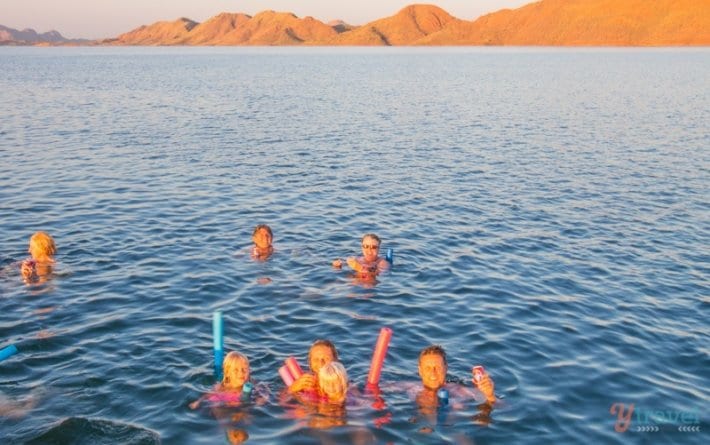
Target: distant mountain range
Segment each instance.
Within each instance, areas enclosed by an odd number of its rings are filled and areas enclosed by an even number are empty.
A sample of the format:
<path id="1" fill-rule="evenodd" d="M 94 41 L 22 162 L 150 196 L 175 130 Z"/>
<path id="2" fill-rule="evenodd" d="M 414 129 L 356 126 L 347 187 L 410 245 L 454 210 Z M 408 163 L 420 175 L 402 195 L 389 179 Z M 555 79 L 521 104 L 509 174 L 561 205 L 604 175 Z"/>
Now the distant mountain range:
<path id="1" fill-rule="evenodd" d="M 59 44 L 82 44 L 89 43 L 91 40 L 81 39 L 67 39 L 58 32 L 53 30 L 48 32 L 39 34 L 33 29 L 16 30 L 11 28 L 0 25 L 0 45 L 44 45 Z"/>
<path id="2" fill-rule="evenodd" d="M 407 6 L 394 15 L 359 26 L 350 25 L 342 21 L 324 23 L 312 17 L 300 18 L 289 12 L 264 11 L 252 16 L 241 13 L 221 13 L 202 23 L 185 18 L 145 25 L 111 39 L 80 42 L 92 45 L 266 45 L 356 46 L 483 45 L 562 46 L 710 46 L 710 0 L 542 0 L 513 10 L 505 9 L 468 21 L 456 18 L 437 6 L 419 4 Z M 0 44 L 77 44 L 54 31 L 39 35 L 32 30 L 17 31 L 0 26 Z"/>

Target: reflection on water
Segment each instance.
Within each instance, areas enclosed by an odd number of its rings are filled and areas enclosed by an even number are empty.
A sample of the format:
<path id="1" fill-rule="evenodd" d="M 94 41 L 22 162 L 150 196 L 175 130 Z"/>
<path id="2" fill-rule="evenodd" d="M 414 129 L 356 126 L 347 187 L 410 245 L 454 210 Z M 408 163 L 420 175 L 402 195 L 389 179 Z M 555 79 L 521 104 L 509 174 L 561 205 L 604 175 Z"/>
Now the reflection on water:
<path id="1" fill-rule="evenodd" d="M 14 343 L 20 352 L 0 362 L 0 392 L 7 415 L 0 416 L 0 435 L 6 443 L 56 443 L 78 437 L 90 443 L 212 444 L 229 438 L 255 443 L 461 443 L 576 442 L 623 443 L 627 441 L 690 442 L 699 438 L 668 423 L 651 437 L 630 430 L 620 436 L 608 411 L 613 403 L 677 412 L 699 410 L 708 400 L 707 310 L 708 154 L 706 75 L 710 70 L 708 49 L 270 48 L 4 48 L 0 48 L 0 106 L 4 110 L 0 126 L 0 347 Z M 353 385 L 362 386 L 368 373 L 374 340 L 383 325 L 393 330 L 377 398 L 332 415 L 284 405 L 277 400 L 217 419 L 209 410 L 190 411 L 189 404 L 213 387 L 211 315 L 218 309 L 225 315 L 225 347 L 250 356 L 252 376 L 277 394 L 282 388 L 277 366 L 291 354 L 304 364 L 308 347 L 315 338 L 333 339 Z M 473 403 L 442 413 L 391 384 L 417 381 L 417 352 L 435 342 L 450 352 L 449 377 L 470 384 L 471 365 L 484 364 L 505 401 L 489 412 Z M 333 270 L 331 261 L 370 231 L 379 234 L 398 255 L 392 270 L 371 282 Z M 47 282 L 25 285 L 15 264 L 26 256 L 28 236 L 40 229 L 52 234 L 60 250 L 58 268 Z M 275 253 L 258 262 L 248 253 L 254 226 L 265 221 L 273 229 Z M 31 397 L 38 388 L 47 388 L 48 396 Z"/>

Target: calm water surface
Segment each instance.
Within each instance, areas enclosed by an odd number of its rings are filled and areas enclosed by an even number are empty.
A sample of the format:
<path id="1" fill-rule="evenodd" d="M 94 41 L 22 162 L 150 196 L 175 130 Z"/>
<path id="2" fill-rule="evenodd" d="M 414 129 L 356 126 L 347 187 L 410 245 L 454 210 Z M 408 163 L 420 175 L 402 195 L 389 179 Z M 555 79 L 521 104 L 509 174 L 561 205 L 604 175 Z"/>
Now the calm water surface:
<path id="1" fill-rule="evenodd" d="M 710 259 L 709 49 L 609 49 L 51 48 L 0 48 L 0 348 L 14 343 L 22 352 L 0 363 L 0 435 L 3 443 L 130 443 L 209 444 L 226 442 L 225 429 L 246 431 L 250 443 L 703 443 L 708 439 Z M 386 409 L 350 408 L 342 425 L 319 429 L 319 419 L 279 405 L 279 365 L 290 354 L 305 365 L 307 348 L 316 337 L 334 340 L 353 382 L 362 386 L 380 327 L 389 326 L 395 331 L 382 375 L 382 383 L 416 382 L 418 350 L 437 342 L 449 351 L 449 377 L 470 383 L 470 366 L 483 363 L 492 376 L 502 401 L 488 417 L 473 404 L 438 419 L 423 415 L 405 392 L 385 388 Z M 213 385 L 211 315 L 216 309 L 225 312 L 225 346 L 248 354 L 254 378 L 271 386 L 271 402 L 233 412 L 234 421 L 218 421 L 209 410 L 192 411 L 187 406 Z M 332 259 L 358 253 L 361 234 L 376 231 L 396 254 L 393 272 L 367 287 L 329 266 Z M 53 233 L 59 248 L 60 274 L 44 285 L 26 286 L 13 265 L 25 256 L 29 236 L 38 229 Z M 276 254 L 266 263 L 253 262 L 245 252 L 255 224 L 268 222 L 275 231 Z M 636 411 L 625 434 L 614 431 L 613 403 L 634 404 Z M 679 432 L 682 414 L 700 419 L 700 432 Z M 645 410 L 663 411 L 663 416 L 636 417 Z"/>

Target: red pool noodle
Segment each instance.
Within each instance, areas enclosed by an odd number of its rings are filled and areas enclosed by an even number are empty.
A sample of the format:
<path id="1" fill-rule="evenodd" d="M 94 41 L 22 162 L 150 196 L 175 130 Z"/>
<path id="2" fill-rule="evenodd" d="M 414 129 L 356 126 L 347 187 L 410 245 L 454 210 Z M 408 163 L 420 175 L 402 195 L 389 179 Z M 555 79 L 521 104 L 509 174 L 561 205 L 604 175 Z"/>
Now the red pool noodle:
<path id="1" fill-rule="evenodd" d="M 284 383 L 287 388 L 291 386 L 295 380 L 291 374 L 286 366 L 285 365 L 281 367 L 280 367 L 278 371 Z"/>
<path id="2" fill-rule="evenodd" d="M 285 360 L 285 365 L 290 373 L 294 380 L 296 380 L 302 376 L 303 372 L 297 361 L 294 357 L 290 357 Z"/>
<path id="3" fill-rule="evenodd" d="M 378 339 L 373 352 L 372 360 L 367 382 L 370 385 L 376 385 L 379 383 L 381 371 L 392 334 L 392 329 L 385 327 L 383 327 L 380 332 Z"/>

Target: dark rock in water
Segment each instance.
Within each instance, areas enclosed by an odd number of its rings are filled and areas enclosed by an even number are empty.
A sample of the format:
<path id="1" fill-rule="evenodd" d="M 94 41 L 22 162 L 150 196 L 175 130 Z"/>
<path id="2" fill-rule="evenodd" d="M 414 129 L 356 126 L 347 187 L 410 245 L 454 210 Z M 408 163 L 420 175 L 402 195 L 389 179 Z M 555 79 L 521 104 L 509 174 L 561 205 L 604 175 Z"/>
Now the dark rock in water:
<path id="1" fill-rule="evenodd" d="M 160 436 L 154 431 L 127 424 L 118 423 L 105 420 L 80 418 L 69 418 L 54 426 L 41 435 L 28 441 L 25 445 L 87 445 L 118 444 L 147 445 L 160 444 Z"/>

